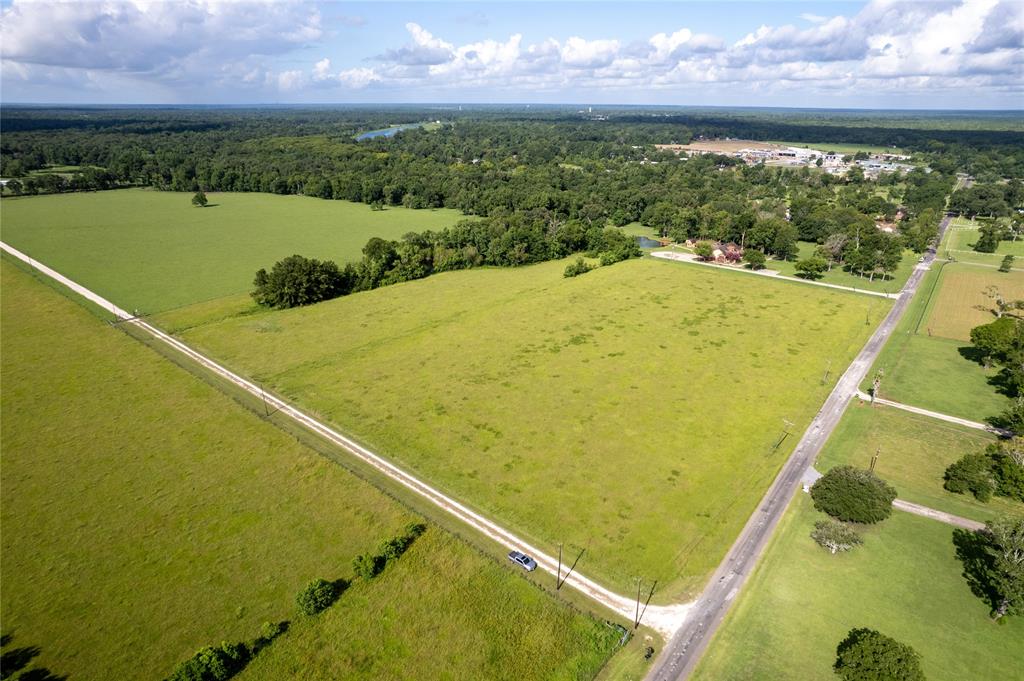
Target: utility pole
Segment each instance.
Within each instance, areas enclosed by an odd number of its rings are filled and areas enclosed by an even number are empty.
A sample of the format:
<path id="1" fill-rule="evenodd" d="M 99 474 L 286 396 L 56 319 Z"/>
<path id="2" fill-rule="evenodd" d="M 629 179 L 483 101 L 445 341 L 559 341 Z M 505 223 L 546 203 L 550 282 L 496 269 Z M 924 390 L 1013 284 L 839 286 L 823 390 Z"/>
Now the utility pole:
<path id="1" fill-rule="evenodd" d="M 634 623 L 634 630 L 638 629 L 639 625 L 652 597 L 657 584 L 657 580 L 654 581 L 645 602 L 642 611 L 640 608 L 641 586 L 642 579 L 638 578 L 638 589 L 636 605 L 636 617 Z"/>
<path id="2" fill-rule="evenodd" d="M 267 402 L 264 389 L 262 383 L 260 383 L 261 398 L 262 398 L 265 410 L 265 416 L 268 417 L 270 416 L 270 411 Z"/>
<path id="3" fill-rule="evenodd" d="M 832 360 L 829 358 L 826 370 L 823 376 L 821 381 L 821 385 L 827 384 L 829 377 L 831 368 Z"/>
<path id="4" fill-rule="evenodd" d="M 556 577 L 556 591 L 560 590 L 561 582 L 561 572 L 562 550 L 562 544 L 560 541 L 559 545 L 558 562 L 558 569 Z"/>
<path id="5" fill-rule="evenodd" d="M 873 456 L 870 465 L 869 471 L 873 473 L 875 469 L 876 464 L 880 454 L 880 449 L 881 449 L 880 445 L 876 448 L 876 452 Z"/>
<path id="6" fill-rule="evenodd" d="M 783 419 L 784 427 L 783 431 L 779 439 L 773 447 L 773 450 L 777 450 L 778 448 L 789 435 L 790 433 L 790 429 L 794 424 L 787 419 Z"/>

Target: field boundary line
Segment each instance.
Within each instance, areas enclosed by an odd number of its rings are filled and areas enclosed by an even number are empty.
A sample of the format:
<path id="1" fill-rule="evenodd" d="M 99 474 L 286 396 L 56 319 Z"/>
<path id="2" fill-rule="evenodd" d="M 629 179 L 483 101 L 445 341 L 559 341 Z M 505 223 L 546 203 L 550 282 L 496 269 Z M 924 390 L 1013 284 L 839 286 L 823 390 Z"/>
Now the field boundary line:
<path id="1" fill-rule="evenodd" d="M 208 370 L 256 397 L 263 399 L 277 410 L 303 426 L 354 455 L 389 477 L 506 548 L 528 552 L 537 562 L 540 568 L 553 575 L 557 574 L 557 562 L 555 558 L 535 548 L 507 530 L 422 481 L 363 446 L 253 383 L 95 293 L 1 241 L 0 249 L 62 284 L 89 301 L 110 312 L 124 323 L 140 328 Z M 631 620 L 636 618 L 636 599 L 615 593 L 575 571 L 567 576 L 565 582 L 590 599 Z M 645 624 L 669 638 L 683 622 L 691 604 L 682 603 L 665 606 L 650 606 L 646 608 Z"/>
<path id="2" fill-rule="evenodd" d="M 974 429 L 981 430 L 1004 437 L 1008 437 L 1012 435 L 1011 431 L 975 421 L 938 412 L 875 396 L 873 402 L 882 405 L 941 420 Z M 857 396 L 862 400 L 872 402 L 871 395 L 858 389 Z"/>
<path id="3" fill-rule="evenodd" d="M 900 297 L 901 293 L 885 293 L 825 282 L 807 280 L 782 274 L 772 270 L 752 270 L 741 268 L 724 267 L 717 264 L 698 261 L 693 257 L 688 257 L 689 254 L 684 254 L 666 251 L 655 251 L 650 254 L 652 257 L 714 268 L 723 271 L 735 272 L 766 277 L 776 280 L 780 280 L 824 287 L 896 300 Z"/>

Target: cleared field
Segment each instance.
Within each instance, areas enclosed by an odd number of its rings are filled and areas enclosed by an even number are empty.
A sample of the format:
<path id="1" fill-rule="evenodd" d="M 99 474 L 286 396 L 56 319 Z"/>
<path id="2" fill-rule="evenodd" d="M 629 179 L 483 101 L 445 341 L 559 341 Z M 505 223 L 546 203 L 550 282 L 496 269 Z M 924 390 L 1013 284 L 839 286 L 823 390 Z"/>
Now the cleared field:
<path id="1" fill-rule="evenodd" d="M 848 554 L 832 555 L 818 546 L 808 537 L 814 522 L 824 516 L 814 511 L 808 495 L 798 493 L 758 568 L 712 642 L 693 678 L 703 681 L 723 681 L 755 679 L 832 681 L 837 644 L 855 627 L 871 627 L 912 646 L 922 655 L 925 675 L 930 681 L 1019 678 L 1020 660 L 1024 658 L 1024 619 L 1012 618 L 1003 626 L 995 626 L 988 617 L 988 606 L 972 594 L 955 553 L 951 526 L 899 512 L 883 523 L 863 530 L 864 544 Z"/>
<path id="2" fill-rule="evenodd" d="M 965 357 L 963 352 L 969 348 L 969 343 L 935 336 L 928 337 L 926 323 L 930 300 L 941 293 L 941 269 L 934 267 L 926 276 L 903 318 L 862 385 L 862 390 L 868 390 L 874 375 L 880 370 L 885 374 L 879 391 L 882 397 L 949 414 L 979 421 L 999 413 L 1010 405 L 1010 399 L 997 392 L 991 381 L 997 373 Z M 943 269 L 954 266 L 946 264 Z"/>
<path id="3" fill-rule="evenodd" d="M 971 328 L 994 321 L 991 299 L 986 295 L 986 289 L 995 286 L 1007 300 L 1024 299 L 1024 271 L 1000 272 L 996 270 L 964 264 L 949 263 L 942 268 L 937 289 L 928 305 L 927 319 L 920 332 L 969 343 Z"/>
<path id="4" fill-rule="evenodd" d="M 998 267 L 1005 255 L 1012 254 L 1019 260 L 1024 257 L 1024 240 L 1000 242 L 995 253 L 982 253 L 974 251 L 973 247 L 980 236 L 979 225 L 982 221 L 958 217 L 953 220 L 940 249 L 940 254 L 948 256 L 955 260 Z M 1024 262 L 1016 262 L 1014 267 L 1024 267 Z"/>
<path id="5" fill-rule="evenodd" d="M 867 278 L 845 271 L 839 266 L 834 266 L 832 270 L 824 273 L 818 281 L 877 292 L 896 293 L 903 287 L 912 272 L 917 261 L 917 257 L 912 251 L 906 250 L 898 267 L 888 278 L 884 279 L 877 277 L 872 281 Z M 765 263 L 766 268 L 774 270 L 789 276 L 796 276 L 796 260 L 788 261 L 782 261 L 771 259 Z M 817 247 L 816 243 L 800 241 L 798 245 L 798 259 L 811 257 Z"/>
<path id="6" fill-rule="evenodd" d="M 520 268 L 455 272 L 355 295 L 303 309 L 273 312 L 256 311 L 239 299 L 226 299 L 220 312 L 211 304 L 155 320 L 182 333 L 183 338 L 302 405 L 552 551 L 560 542 L 588 549 L 580 568 L 617 589 L 628 589 L 637 575 L 660 580 L 658 599 L 667 600 L 697 588 L 727 549 L 796 439 L 773 451 L 787 418 L 799 433 L 830 389 L 820 381 L 830 361 L 834 374 L 850 360 L 889 305 L 886 300 L 646 259 L 620 263 L 571 280 L 562 278 L 565 261 Z"/>
<path id="7" fill-rule="evenodd" d="M 209 193 L 210 206 L 201 209 L 190 205 L 191 194 L 134 189 L 126 190 L 3 199 L 3 237 L 6 242 L 127 309 L 151 313 L 250 290 L 255 271 L 293 253 L 341 263 L 358 259 L 367 240 L 372 236 L 396 239 L 407 232 L 448 227 L 462 218 L 461 214 L 451 210 L 415 211 L 400 208 L 372 211 L 368 205 L 303 197 L 250 193 Z"/>
<path id="8" fill-rule="evenodd" d="M 0 484 L 4 632 L 14 632 L 14 646 L 40 646 L 35 664 L 77 679 L 160 679 L 202 645 L 254 638 L 264 621 L 295 620 L 294 594 L 313 577 L 349 577 L 353 555 L 369 551 L 416 518 L 382 493 L 297 443 L 294 439 L 4 260 L 2 264 L 2 478 Z M 514 659 L 534 678 L 586 677 L 611 653 L 607 626 L 563 607 L 513 573 L 432 527 L 380 586 L 354 590 L 349 604 L 354 642 L 373 635 L 381 647 L 361 650 L 363 663 L 446 669 L 452 678 L 491 678 L 492 665 Z M 436 611 L 411 606 L 375 634 L 369 624 L 412 592 Z M 544 636 L 509 636 L 509 622 L 528 621 Z M 327 664 L 346 665 L 350 651 L 325 650 L 318 659 Z M 270 678 L 289 678 L 291 673 L 260 661 Z M 302 636 L 301 624 L 266 651 Z M 444 639 L 446 645 L 428 648 L 426 632 Z"/>
<path id="9" fill-rule="evenodd" d="M 896 488 L 900 498 L 958 515 L 983 521 L 1001 514 L 1024 514 L 1024 505 L 1001 497 L 995 497 L 988 503 L 977 502 L 973 496 L 950 493 L 943 488 L 943 475 L 947 467 L 965 454 L 980 452 L 996 438 L 986 433 L 900 410 L 853 401 L 820 456 L 816 467 L 823 472 L 836 465 L 850 464 L 863 468 L 869 468 L 873 456 L 877 453 L 876 472 Z"/>

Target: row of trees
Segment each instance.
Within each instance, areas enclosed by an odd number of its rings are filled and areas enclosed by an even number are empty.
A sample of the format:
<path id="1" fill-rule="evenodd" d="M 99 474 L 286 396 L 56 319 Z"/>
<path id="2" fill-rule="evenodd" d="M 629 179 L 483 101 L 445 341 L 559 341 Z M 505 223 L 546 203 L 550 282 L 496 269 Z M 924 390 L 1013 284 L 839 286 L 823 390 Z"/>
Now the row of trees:
<path id="1" fill-rule="evenodd" d="M 454 227 L 437 232 L 407 233 L 399 242 L 372 237 L 362 249 L 363 257 L 359 262 L 340 268 L 332 261 L 323 262 L 294 255 L 275 263 L 269 272 L 261 268 L 255 275 L 252 296 L 257 303 L 266 307 L 285 308 L 309 304 L 382 286 L 426 277 L 433 273 L 484 266 L 516 266 L 559 258 L 577 252 L 586 252 L 606 265 L 641 255 L 636 241 L 620 230 L 574 220 L 563 222 L 533 218 L 525 213 L 476 221 L 462 221 Z"/>
<path id="2" fill-rule="evenodd" d="M 944 476 L 946 489 L 956 493 L 972 493 L 979 501 L 988 502 L 994 494 L 1024 502 L 1024 438 L 1015 437 L 992 444 L 981 452 L 968 454 L 952 464 L 946 470 Z"/>
<path id="3" fill-rule="evenodd" d="M 977 184 L 954 191 L 950 197 L 949 204 L 949 210 L 971 218 L 978 216 L 994 217 L 1006 217 L 1019 208 L 1024 208 L 1024 184 L 1020 179 L 1014 178 L 1004 184 Z"/>

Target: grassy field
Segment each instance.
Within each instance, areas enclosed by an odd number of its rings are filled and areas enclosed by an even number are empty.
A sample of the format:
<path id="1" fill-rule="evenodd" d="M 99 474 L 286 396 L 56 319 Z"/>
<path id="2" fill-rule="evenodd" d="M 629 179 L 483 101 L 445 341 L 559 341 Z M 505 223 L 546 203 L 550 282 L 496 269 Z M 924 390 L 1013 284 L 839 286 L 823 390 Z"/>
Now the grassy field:
<path id="1" fill-rule="evenodd" d="M 902 260 L 897 268 L 887 280 L 876 277 L 874 281 L 845 271 L 839 266 L 833 267 L 832 271 L 823 273 L 823 277 L 817 281 L 877 292 L 896 293 L 903 287 L 912 272 L 918 257 L 911 251 L 905 251 Z M 789 276 L 796 276 L 796 260 L 788 261 L 782 261 L 771 259 L 764 264 L 768 268 Z M 797 259 L 807 258 L 813 255 L 818 244 L 810 242 L 798 242 L 799 251 Z"/>
<path id="2" fill-rule="evenodd" d="M 303 197 L 250 193 L 208 194 L 210 205 L 202 209 L 191 206 L 189 194 L 136 189 L 3 199 L 3 240 L 127 309 L 151 313 L 249 290 L 256 270 L 294 253 L 341 263 L 358 259 L 363 246 L 372 235 L 396 239 L 410 231 L 444 228 L 457 222 L 462 214 L 448 210 L 411 211 L 399 207 L 373 212 L 368 205 Z"/>
<path id="3" fill-rule="evenodd" d="M 854 401 L 818 459 L 817 468 L 823 472 L 837 465 L 849 464 L 868 469 L 873 456 L 878 453 L 876 472 L 896 488 L 900 498 L 958 515 L 982 521 L 1001 514 L 1024 514 L 1024 505 L 996 496 L 988 503 L 977 502 L 972 495 L 954 494 L 943 489 L 943 475 L 947 467 L 964 455 L 983 451 L 996 438 L 984 432 L 962 427 L 939 420 L 883 406 L 870 407 L 867 403 Z"/>
<path id="4" fill-rule="evenodd" d="M 962 351 L 970 346 L 967 342 L 927 335 L 927 321 L 932 299 L 941 295 L 942 271 L 957 265 L 941 264 L 933 267 L 922 282 L 916 296 L 861 387 L 867 391 L 876 372 L 882 370 L 884 375 L 880 391 L 882 397 L 953 415 L 980 421 L 999 413 L 1010 405 L 1010 399 L 998 392 L 990 381 L 996 373 L 963 356 Z M 953 315 L 952 311 L 947 310 L 942 314 Z"/>
<path id="5" fill-rule="evenodd" d="M 627 589 L 636 575 L 661 580 L 660 601 L 695 590 L 721 558 L 795 441 L 773 451 L 786 418 L 800 432 L 830 389 L 819 382 L 830 361 L 834 369 L 845 366 L 890 304 L 880 299 L 647 259 L 626 262 L 573 279 L 562 278 L 565 260 L 524 268 L 455 272 L 359 294 L 307 308 L 275 312 L 255 311 L 241 297 L 161 317 L 156 321 L 294 401 L 298 402 L 552 551 L 559 541 L 588 549 L 580 568 L 617 589 Z"/>
<path id="6" fill-rule="evenodd" d="M 979 225 L 983 220 L 974 220 L 958 217 L 953 220 L 944 238 L 939 251 L 940 255 L 949 257 L 955 260 L 998 267 L 1004 256 L 1010 254 L 1019 260 L 1024 259 L 1024 241 L 1002 241 L 998 246 L 995 253 L 982 253 L 974 251 L 973 247 L 980 235 Z M 1024 262 L 1016 262 L 1014 267 L 1024 267 Z"/>
<path id="7" fill-rule="evenodd" d="M 800 142 L 773 141 L 772 143 L 786 146 L 817 149 L 823 151 L 830 151 L 842 154 L 854 154 L 860 151 L 871 153 L 905 154 L 906 152 L 898 148 L 883 146 L 862 144 L 826 142 L 814 142 L 816 143 Z"/>
<path id="8" fill-rule="evenodd" d="M 994 269 L 950 262 L 943 267 L 937 289 L 929 302 L 925 321 L 922 327 L 924 333 L 969 343 L 971 328 L 994 321 L 993 305 L 985 291 L 990 287 L 996 287 L 1008 301 L 1024 299 L 1024 271 L 1000 272 Z"/>
<path id="9" fill-rule="evenodd" d="M 912 646 L 922 655 L 924 672 L 929 681 L 962 681 L 966 679 L 1008 679 L 1020 677 L 1020 662 L 1024 657 L 1024 618 L 1013 618 L 1003 627 L 990 622 L 987 604 L 973 595 L 964 577 L 952 540 L 953 527 L 898 511 L 882 524 L 863 530 L 864 545 L 847 554 L 834 556 L 816 545 L 808 536 L 814 522 L 824 516 L 814 511 L 809 496 L 798 492 L 758 568 L 712 642 L 693 678 L 699 681 L 736 681 L 750 679 L 830 681 L 836 678 L 832 670 L 837 644 L 855 627 L 871 627 Z"/>
<path id="10" fill-rule="evenodd" d="M 36 664 L 75 678 L 161 679 L 201 645 L 254 638 L 263 621 L 295 620 L 294 594 L 313 577 L 350 577 L 352 556 L 371 550 L 415 518 L 400 505 L 213 389 L 4 260 L 2 264 L 2 478 L 0 484 L 4 632 L 14 632 L 14 646 L 40 646 Z M 320 652 L 321 664 L 445 669 L 450 678 L 500 678 L 493 665 L 513 670 L 512 660 L 534 678 L 587 678 L 611 652 L 607 626 L 562 607 L 514 573 L 432 527 L 382 582 L 344 596 L 349 641 L 374 640 L 353 663 L 353 647 Z M 286 655 L 259 662 L 270 678 L 289 678 Z M 285 651 L 303 640 L 305 625 L 296 622 L 295 630 L 274 642 Z M 511 623 L 524 621 L 538 634 L 510 635 Z M 373 630 L 387 611 L 397 613 L 385 629 Z"/>

